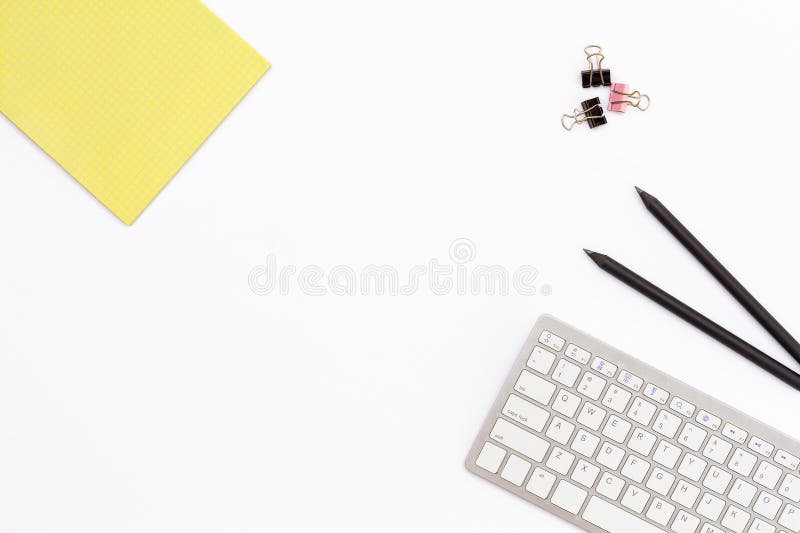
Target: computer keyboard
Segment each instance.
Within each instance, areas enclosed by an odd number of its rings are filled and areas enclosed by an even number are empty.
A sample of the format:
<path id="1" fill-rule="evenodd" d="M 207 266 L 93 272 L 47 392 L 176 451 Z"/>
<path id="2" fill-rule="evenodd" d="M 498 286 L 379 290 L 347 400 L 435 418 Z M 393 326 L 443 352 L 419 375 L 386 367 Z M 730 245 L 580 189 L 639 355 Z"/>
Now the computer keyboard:
<path id="1" fill-rule="evenodd" d="M 466 461 L 467 469 L 589 532 L 634 533 L 800 533 L 800 443 L 696 389 L 552 317 L 543 315 L 537 322 L 474 443 Z"/>

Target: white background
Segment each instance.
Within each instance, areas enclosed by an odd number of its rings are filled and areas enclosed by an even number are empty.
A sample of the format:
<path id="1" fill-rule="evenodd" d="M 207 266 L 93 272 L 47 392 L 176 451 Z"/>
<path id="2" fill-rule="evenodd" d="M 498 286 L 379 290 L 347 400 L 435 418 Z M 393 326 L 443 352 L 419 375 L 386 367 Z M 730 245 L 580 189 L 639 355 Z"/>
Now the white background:
<path id="1" fill-rule="evenodd" d="M 783 361 L 798 366 L 645 210 L 632 189 L 635 183 L 661 198 L 790 330 L 800 335 L 797 229 L 797 98 L 800 46 L 795 27 L 800 11 L 795 2 L 669 2 L 658 8 L 645 3 L 430 0 L 254 1 L 209 0 L 208 5 L 270 60 L 275 66 L 131 228 L 120 223 L 7 120 L 0 120 L 0 235 L 0 531 L 53 533 L 335 531 L 574 531 L 572 527 L 466 472 L 462 464 L 470 444 L 536 317 L 547 311 L 800 439 L 796 413 L 798 393 L 602 273 L 580 251 L 584 246 L 608 253 Z M 436 296 L 426 289 L 413 296 L 309 296 L 301 294 L 257 296 L 248 289 L 248 274 L 272 252 L 280 265 L 394 265 L 400 272 L 434 257 L 446 263 L 451 240 L 468 237 L 477 245 L 476 263 L 535 266 L 554 292 L 549 296 Z M 598 92 L 579 88 L 584 45 L 601 43 L 614 78 L 652 95 L 652 109 L 613 115 L 602 129 L 562 131 L 558 117 Z"/>

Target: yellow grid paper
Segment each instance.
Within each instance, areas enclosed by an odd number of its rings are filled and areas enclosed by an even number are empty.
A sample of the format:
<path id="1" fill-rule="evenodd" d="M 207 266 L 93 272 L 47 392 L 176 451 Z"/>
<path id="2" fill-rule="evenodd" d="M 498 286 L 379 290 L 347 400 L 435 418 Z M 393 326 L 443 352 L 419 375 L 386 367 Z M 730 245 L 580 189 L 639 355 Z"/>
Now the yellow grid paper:
<path id="1" fill-rule="evenodd" d="M 268 62 L 197 0 L 0 0 L 0 110 L 126 224 L 131 224 L 267 70 Z"/>

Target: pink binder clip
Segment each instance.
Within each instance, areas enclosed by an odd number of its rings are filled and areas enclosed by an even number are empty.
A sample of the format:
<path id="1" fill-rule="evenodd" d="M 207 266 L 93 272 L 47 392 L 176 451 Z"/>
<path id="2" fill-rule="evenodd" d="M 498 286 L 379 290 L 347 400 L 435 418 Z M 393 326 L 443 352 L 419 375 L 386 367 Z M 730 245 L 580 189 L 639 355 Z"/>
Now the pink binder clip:
<path id="1" fill-rule="evenodd" d="M 630 92 L 628 84 L 620 83 L 611 83 L 611 92 L 609 100 L 608 111 L 625 112 L 628 106 L 635 107 L 642 111 L 646 111 L 650 104 L 650 97 L 637 91 Z"/>

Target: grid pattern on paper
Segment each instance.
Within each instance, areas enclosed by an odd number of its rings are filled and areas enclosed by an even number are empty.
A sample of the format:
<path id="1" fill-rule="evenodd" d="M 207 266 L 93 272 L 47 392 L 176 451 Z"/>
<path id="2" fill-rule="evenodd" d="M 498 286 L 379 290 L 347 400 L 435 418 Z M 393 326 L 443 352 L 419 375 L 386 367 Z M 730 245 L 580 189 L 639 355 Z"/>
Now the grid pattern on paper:
<path id="1" fill-rule="evenodd" d="M 197 0 L 0 0 L 0 110 L 126 224 L 131 224 L 268 69 L 266 60 Z"/>

